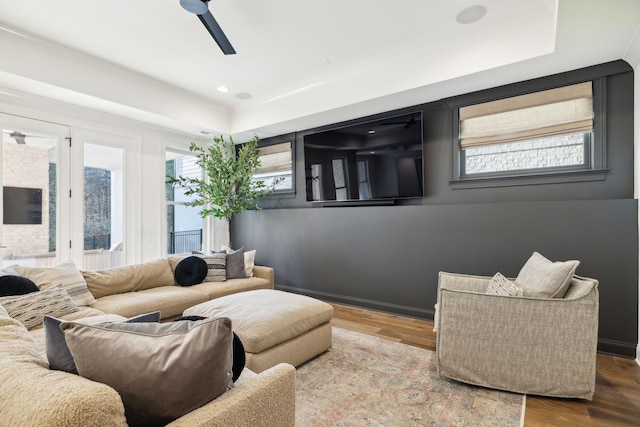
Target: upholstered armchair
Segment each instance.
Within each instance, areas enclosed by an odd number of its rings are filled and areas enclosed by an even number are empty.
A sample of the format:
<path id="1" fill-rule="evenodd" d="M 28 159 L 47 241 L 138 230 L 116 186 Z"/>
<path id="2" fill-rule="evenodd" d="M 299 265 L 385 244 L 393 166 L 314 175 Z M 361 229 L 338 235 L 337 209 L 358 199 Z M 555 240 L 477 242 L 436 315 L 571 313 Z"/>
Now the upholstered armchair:
<path id="1" fill-rule="evenodd" d="M 494 295 L 485 293 L 492 278 L 440 272 L 436 316 L 437 334 L 437 361 L 439 374 L 463 382 L 491 388 L 526 394 L 573 398 L 592 399 L 595 386 L 595 372 L 598 329 L 598 280 L 572 276 L 566 294 L 561 298 L 550 298 Z"/>

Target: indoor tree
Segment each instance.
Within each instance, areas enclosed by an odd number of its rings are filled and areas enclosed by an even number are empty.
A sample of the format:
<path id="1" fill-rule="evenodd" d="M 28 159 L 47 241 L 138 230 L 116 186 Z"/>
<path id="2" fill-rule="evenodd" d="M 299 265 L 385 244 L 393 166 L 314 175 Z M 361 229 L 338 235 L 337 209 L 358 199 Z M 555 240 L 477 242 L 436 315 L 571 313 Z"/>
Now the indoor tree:
<path id="1" fill-rule="evenodd" d="M 204 173 L 204 179 L 178 176 L 178 177 L 167 176 L 166 183 L 186 188 L 185 195 L 189 196 L 196 195 L 195 199 L 185 205 L 200 207 L 202 218 L 212 216 L 225 221 L 228 227 L 233 216 L 249 209 L 259 210 L 258 201 L 273 192 L 273 188 L 267 187 L 264 181 L 254 179 L 253 175 L 257 172 L 260 166 L 260 151 L 258 147 L 258 137 L 254 136 L 250 141 L 236 146 L 231 137 L 227 138 L 220 136 L 213 136 L 213 143 L 204 148 L 192 142 L 189 148 L 196 159 L 196 163 Z"/>

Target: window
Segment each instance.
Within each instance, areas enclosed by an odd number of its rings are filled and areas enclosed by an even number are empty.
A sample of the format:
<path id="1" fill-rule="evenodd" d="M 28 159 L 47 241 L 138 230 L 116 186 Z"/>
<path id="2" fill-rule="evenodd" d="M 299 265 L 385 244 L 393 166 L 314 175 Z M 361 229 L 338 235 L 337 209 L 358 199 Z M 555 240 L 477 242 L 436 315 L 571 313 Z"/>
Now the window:
<path id="1" fill-rule="evenodd" d="M 357 164 L 358 170 L 358 174 L 359 196 L 360 200 L 367 200 L 371 198 L 371 189 L 369 179 L 369 165 L 368 160 L 358 160 Z"/>
<path id="2" fill-rule="evenodd" d="M 599 82 L 588 82 L 582 83 L 505 98 L 483 103 L 464 106 L 457 110 L 458 142 L 455 153 L 454 181 L 491 180 L 506 178 L 576 174 L 602 170 L 604 161 L 603 138 L 596 138 L 595 128 L 602 125 L 593 117 L 597 104 L 594 99 L 601 95 Z M 531 181 L 519 181 L 512 184 L 525 184 Z"/>
<path id="3" fill-rule="evenodd" d="M 292 154 L 292 142 L 288 141 L 282 143 L 272 144 L 260 147 L 260 167 L 257 172 L 252 176 L 255 181 L 262 180 L 265 184 L 267 188 L 273 188 L 275 193 L 282 192 L 293 191 L 294 185 L 293 181 Z"/>
<path id="4" fill-rule="evenodd" d="M 260 154 L 260 168 L 253 176 L 253 180 L 261 180 L 266 184 L 266 188 L 273 188 L 273 194 L 267 197 L 291 197 L 295 192 L 295 169 L 294 165 L 295 153 L 295 145 L 296 137 L 295 133 L 291 133 L 263 139 L 260 139 L 258 143 Z"/>
<path id="5" fill-rule="evenodd" d="M 186 188 L 167 184 L 166 189 L 167 213 L 167 254 L 189 253 L 193 251 L 202 251 L 203 221 L 200 208 L 188 206 L 185 204 L 195 199 L 195 195 L 189 196 L 185 195 Z M 175 177 L 179 176 L 197 178 L 202 178 L 201 168 L 196 164 L 197 158 L 193 156 L 174 152 L 166 151 L 166 175 Z"/>

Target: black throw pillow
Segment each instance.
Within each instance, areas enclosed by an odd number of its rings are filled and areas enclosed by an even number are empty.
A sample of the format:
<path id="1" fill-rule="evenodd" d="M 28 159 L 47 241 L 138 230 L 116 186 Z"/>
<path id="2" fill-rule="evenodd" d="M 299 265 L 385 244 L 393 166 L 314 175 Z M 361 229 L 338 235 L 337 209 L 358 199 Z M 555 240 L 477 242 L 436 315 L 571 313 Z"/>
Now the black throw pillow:
<path id="1" fill-rule="evenodd" d="M 208 269 L 206 261 L 202 258 L 197 256 L 189 256 L 180 261 L 175 268 L 174 276 L 177 283 L 182 286 L 191 286 L 197 284 L 202 283 L 206 276 Z"/>
<path id="2" fill-rule="evenodd" d="M 240 339 L 234 331 L 233 334 L 233 356 L 232 379 L 233 383 L 238 379 L 242 372 L 245 366 L 246 360 L 245 350 L 243 345 Z M 203 320 L 207 317 L 193 315 L 195 316 L 184 316 L 176 319 L 173 321 L 184 321 L 182 320 L 193 321 Z"/>
<path id="3" fill-rule="evenodd" d="M 39 291 L 39 289 L 34 282 L 29 279 L 25 277 L 12 275 L 5 275 L 0 277 L 0 296 L 11 296 L 22 295 L 30 293 Z"/>

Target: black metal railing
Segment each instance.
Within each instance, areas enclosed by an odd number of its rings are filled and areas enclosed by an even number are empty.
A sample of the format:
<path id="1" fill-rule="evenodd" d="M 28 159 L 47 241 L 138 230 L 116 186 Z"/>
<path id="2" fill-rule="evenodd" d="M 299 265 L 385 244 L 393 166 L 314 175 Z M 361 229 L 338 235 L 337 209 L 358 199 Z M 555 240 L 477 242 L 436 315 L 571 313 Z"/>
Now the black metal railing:
<path id="1" fill-rule="evenodd" d="M 179 231 L 172 231 L 168 232 L 168 254 L 185 253 L 196 251 L 200 251 L 202 247 L 202 229 L 197 230 Z"/>
<path id="2" fill-rule="evenodd" d="M 86 236 L 84 239 L 84 250 L 104 249 L 109 250 L 111 246 L 111 234 L 104 234 L 106 235 Z"/>

